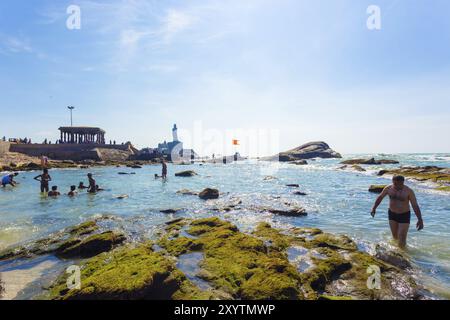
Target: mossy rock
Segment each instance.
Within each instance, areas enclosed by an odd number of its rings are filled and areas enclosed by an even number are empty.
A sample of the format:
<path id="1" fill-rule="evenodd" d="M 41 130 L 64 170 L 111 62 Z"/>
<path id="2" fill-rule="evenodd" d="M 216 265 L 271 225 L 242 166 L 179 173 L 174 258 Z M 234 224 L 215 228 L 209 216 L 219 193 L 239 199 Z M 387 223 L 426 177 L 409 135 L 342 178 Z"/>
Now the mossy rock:
<path id="1" fill-rule="evenodd" d="M 344 250 L 353 251 L 357 250 L 357 245 L 349 237 L 342 235 L 334 235 L 326 233 L 322 233 L 315 236 L 314 239 L 310 240 L 307 245 L 311 248 L 320 247 L 325 247 L 337 250 L 341 249 Z"/>
<path id="2" fill-rule="evenodd" d="M 185 277 L 175 266 L 174 262 L 161 254 L 153 252 L 148 245 L 141 245 L 135 248 L 122 247 L 111 252 L 101 254 L 82 264 L 81 271 L 82 284 L 79 290 L 75 289 L 69 290 L 66 284 L 67 275 L 63 274 L 50 290 L 49 298 L 61 300 L 140 300 L 144 299 L 153 300 L 186 299 L 211 299 L 211 293 L 203 293 L 191 283 Z"/>
<path id="3" fill-rule="evenodd" d="M 108 231 L 103 233 L 90 236 L 82 240 L 78 238 L 72 238 L 62 243 L 56 251 L 57 256 L 64 258 L 72 258 L 77 257 L 86 258 L 91 257 L 103 252 L 109 251 L 116 245 L 123 243 L 127 239 L 123 234 L 110 231 Z"/>
<path id="4" fill-rule="evenodd" d="M 441 191 L 450 192 L 450 186 L 443 186 L 436 188 L 436 190 Z"/>
<path id="5" fill-rule="evenodd" d="M 67 231 L 70 235 L 75 236 L 79 236 L 83 235 L 90 234 L 98 230 L 99 228 L 95 220 L 91 220 L 82 223 L 76 226 L 68 228 Z"/>
<path id="6" fill-rule="evenodd" d="M 444 191 L 450 191 L 450 169 L 434 166 L 426 166 L 424 167 L 403 167 L 398 169 L 390 170 L 384 170 L 380 171 L 379 175 L 383 175 L 387 174 L 394 175 L 401 175 L 406 177 L 412 179 L 423 182 L 428 181 L 437 184 L 437 190 Z"/>
<path id="7" fill-rule="evenodd" d="M 386 185 L 372 185 L 370 186 L 368 191 L 372 193 L 378 193 L 378 194 L 382 193 L 382 191 L 388 186 Z"/>
<path id="8" fill-rule="evenodd" d="M 231 223 L 215 218 L 208 218 L 193 221 L 187 232 L 199 238 L 189 239 L 185 237 L 177 237 L 171 240 L 167 239 L 158 243 L 170 253 L 177 255 L 193 251 L 202 251 L 205 257 L 200 266 L 204 269 L 203 274 L 208 274 L 207 279 L 213 284 L 215 288 L 228 293 L 234 298 L 243 299 L 298 299 L 302 297 L 299 288 L 299 280 L 300 276 L 294 266 L 290 264 L 284 255 L 278 252 L 270 254 L 263 241 L 254 236 L 242 233 Z"/>

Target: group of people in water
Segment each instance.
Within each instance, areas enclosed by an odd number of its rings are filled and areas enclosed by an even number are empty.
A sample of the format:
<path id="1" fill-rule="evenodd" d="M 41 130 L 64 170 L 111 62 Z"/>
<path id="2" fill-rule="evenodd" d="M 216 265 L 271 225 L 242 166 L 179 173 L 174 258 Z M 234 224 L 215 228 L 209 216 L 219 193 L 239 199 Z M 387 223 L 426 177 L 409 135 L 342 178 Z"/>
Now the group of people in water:
<path id="1" fill-rule="evenodd" d="M 39 175 L 33 178 L 40 182 L 40 192 L 46 194 L 50 197 L 57 197 L 61 195 L 58 189 L 58 186 L 55 185 L 50 188 L 50 183 L 52 179 L 47 168 L 44 168 L 42 174 Z M 93 194 L 105 189 L 100 188 L 93 176 L 92 172 L 87 174 L 89 183 L 88 186 L 84 186 L 84 182 L 80 182 L 78 186 L 74 185 L 70 186 L 70 191 L 66 194 L 72 198 L 78 194 L 77 188 L 79 190 L 87 190 L 87 192 Z M 16 172 L 17 173 L 12 173 L 2 177 L 1 182 L 3 188 L 9 185 L 14 187 L 19 183 L 13 179 L 20 174 Z"/>
<path id="2" fill-rule="evenodd" d="M 394 176 L 392 180 L 392 184 L 385 188 L 376 200 L 372 208 L 371 213 L 372 217 L 375 217 L 377 208 L 386 196 L 390 198 L 388 214 L 390 228 L 393 237 L 398 243 L 401 248 L 405 247 L 410 224 L 411 216 L 410 204 L 411 205 L 417 218 L 416 228 L 420 231 L 424 228 L 424 224 L 421 211 L 414 192 L 412 189 L 405 185 L 405 178 L 402 176 Z M 42 193 L 46 193 L 51 197 L 56 197 L 60 195 L 57 186 L 53 186 L 49 191 L 49 185 L 52 179 L 47 168 L 43 168 L 43 173 L 33 178 L 40 182 L 40 188 Z M 73 197 L 77 195 L 77 190 L 87 189 L 87 193 L 95 193 L 102 190 L 97 184 L 91 172 L 87 174 L 89 185 L 85 186 L 83 182 L 80 182 L 78 188 L 74 185 L 71 186 L 67 195 Z M 18 183 L 14 179 L 19 173 L 13 173 L 2 177 L 1 182 L 3 187 L 10 185 L 14 187 Z M 167 164 L 162 160 L 162 176 L 155 174 L 155 179 L 162 179 L 166 182 L 167 176 Z"/>

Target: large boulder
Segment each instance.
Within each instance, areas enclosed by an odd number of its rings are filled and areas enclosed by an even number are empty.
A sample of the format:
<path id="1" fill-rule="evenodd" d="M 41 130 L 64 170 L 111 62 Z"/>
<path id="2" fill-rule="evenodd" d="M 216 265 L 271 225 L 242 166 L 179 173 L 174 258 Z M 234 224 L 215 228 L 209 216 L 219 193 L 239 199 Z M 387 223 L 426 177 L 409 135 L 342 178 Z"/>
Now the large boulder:
<path id="1" fill-rule="evenodd" d="M 214 199 L 218 199 L 219 197 L 219 190 L 210 188 L 206 188 L 206 189 L 199 193 L 199 197 L 204 200 Z"/>
<path id="2" fill-rule="evenodd" d="M 277 155 L 271 157 L 263 158 L 261 160 L 272 161 L 289 162 L 293 162 L 298 160 L 302 160 L 316 158 L 343 158 L 340 154 L 330 148 L 330 146 L 324 142 L 320 141 L 318 142 L 311 142 L 290 150 L 282 152 Z"/>

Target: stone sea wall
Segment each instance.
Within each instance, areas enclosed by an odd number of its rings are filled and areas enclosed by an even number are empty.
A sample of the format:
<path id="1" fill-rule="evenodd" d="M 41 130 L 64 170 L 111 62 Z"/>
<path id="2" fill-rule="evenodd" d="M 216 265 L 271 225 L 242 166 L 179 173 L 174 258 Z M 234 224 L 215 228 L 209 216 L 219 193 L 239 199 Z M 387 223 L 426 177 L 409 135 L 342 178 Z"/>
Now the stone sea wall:
<path id="1" fill-rule="evenodd" d="M 51 145 L 39 144 L 12 144 L 10 150 L 12 152 L 22 153 L 27 155 L 37 157 L 44 155 L 55 160 L 71 160 L 75 161 L 88 160 L 95 160 L 97 161 L 102 160 L 101 155 L 98 151 L 98 148 L 105 149 L 112 149 L 124 151 L 129 151 L 129 145 L 112 145 L 90 144 L 55 144 Z"/>

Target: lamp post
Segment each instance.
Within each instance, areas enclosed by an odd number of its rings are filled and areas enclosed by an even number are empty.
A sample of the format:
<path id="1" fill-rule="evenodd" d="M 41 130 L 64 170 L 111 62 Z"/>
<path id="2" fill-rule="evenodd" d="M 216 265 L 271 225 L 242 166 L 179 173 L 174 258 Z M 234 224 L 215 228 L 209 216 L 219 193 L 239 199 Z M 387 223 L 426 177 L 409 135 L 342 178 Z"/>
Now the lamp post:
<path id="1" fill-rule="evenodd" d="M 72 112 L 75 108 L 74 106 L 69 106 L 67 107 L 70 111 L 71 126 L 72 127 L 73 127 L 73 123 Z"/>

